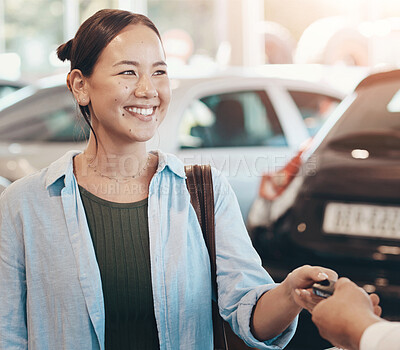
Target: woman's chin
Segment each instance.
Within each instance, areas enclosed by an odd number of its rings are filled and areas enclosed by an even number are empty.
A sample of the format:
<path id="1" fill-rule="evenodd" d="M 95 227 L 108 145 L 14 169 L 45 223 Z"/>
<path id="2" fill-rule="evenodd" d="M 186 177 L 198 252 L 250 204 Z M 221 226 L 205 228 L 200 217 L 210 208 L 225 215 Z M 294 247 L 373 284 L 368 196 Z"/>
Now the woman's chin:
<path id="1" fill-rule="evenodd" d="M 155 131 L 150 131 L 146 132 L 140 131 L 142 132 L 132 133 L 132 132 L 128 135 L 128 139 L 131 141 L 138 142 L 146 142 L 150 140 L 154 137 L 155 133 Z"/>

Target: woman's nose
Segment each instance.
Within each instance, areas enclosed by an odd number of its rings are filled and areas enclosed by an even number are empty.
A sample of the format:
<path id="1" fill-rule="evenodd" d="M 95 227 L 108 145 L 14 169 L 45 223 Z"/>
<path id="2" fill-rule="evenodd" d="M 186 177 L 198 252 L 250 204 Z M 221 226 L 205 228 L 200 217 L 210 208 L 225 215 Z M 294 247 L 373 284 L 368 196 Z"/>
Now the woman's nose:
<path id="1" fill-rule="evenodd" d="M 142 75 L 139 80 L 136 87 L 135 91 L 135 95 L 136 97 L 147 98 L 153 98 L 158 96 L 157 90 L 153 84 L 151 80 L 151 78 L 146 75 Z"/>

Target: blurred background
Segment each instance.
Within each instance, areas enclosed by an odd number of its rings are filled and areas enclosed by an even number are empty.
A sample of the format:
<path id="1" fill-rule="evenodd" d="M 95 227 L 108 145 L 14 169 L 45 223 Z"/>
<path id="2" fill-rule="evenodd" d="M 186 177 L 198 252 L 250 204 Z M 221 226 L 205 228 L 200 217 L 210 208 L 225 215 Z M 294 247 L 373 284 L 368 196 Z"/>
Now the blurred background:
<path id="1" fill-rule="evenodd" d="M 364 66 L 396 65 L 400 59 L 400 3 L 395 0 L 246 0 L 0 0 L 0 77 L 30 81 L 39 77 L 65 71 L 67 67 L 56 58 L 55 51 L 58 45 L 72 38 L 80 23 L 101 8 L 123 8 L 148 15 L 157 25 L 163 36 L 171 71 L 187 72 L 195 74 L 231 65 L 240 66 L 252 66 L 268 63 L 315 63 Z"/>

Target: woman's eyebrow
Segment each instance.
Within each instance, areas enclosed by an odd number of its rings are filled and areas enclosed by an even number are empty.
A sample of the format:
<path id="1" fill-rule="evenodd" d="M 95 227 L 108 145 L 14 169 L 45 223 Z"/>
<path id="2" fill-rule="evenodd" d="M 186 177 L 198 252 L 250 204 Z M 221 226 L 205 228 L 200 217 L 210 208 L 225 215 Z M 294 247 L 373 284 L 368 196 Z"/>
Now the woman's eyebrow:
<path id="1" fill-rule="evenodd" d="M 161 66 L 159 65 L 166 66 L 167 66 L 166 62 L 161 60 L 162 61 L 158 61 L 153 64 L 153 68 L 155 66 Z"/>
<path id="2" fill-rule="evenodd" d="M 129 65 L 138 66 L 140 65 L 139 62 L 135 61 L 126 60 L 122 60 L 114 64 L 113 67 L 121 65 Z M 163 66 L 167 66 L 166 62 L 162 61 L 158 61 L 154 63 L 153 62 L 153 67 L 162 65 Z"/>

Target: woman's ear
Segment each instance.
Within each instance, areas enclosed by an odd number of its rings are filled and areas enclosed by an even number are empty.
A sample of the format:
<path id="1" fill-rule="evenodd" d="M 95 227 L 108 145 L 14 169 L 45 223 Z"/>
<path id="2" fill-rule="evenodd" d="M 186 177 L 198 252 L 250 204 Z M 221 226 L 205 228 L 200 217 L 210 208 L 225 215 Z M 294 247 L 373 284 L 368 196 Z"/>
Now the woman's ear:
<path id="1" fill-rule="evenodd" d="M 87 88 L 87 83 L 88 85 L 87 79 L 82 73 L 79 69 L 73 69 L 69 74 L 69 80 L 70 88 L 75 98 L 80 106 L 87 106 L 90 102 L 89 93 L 88 95 Z"/>

